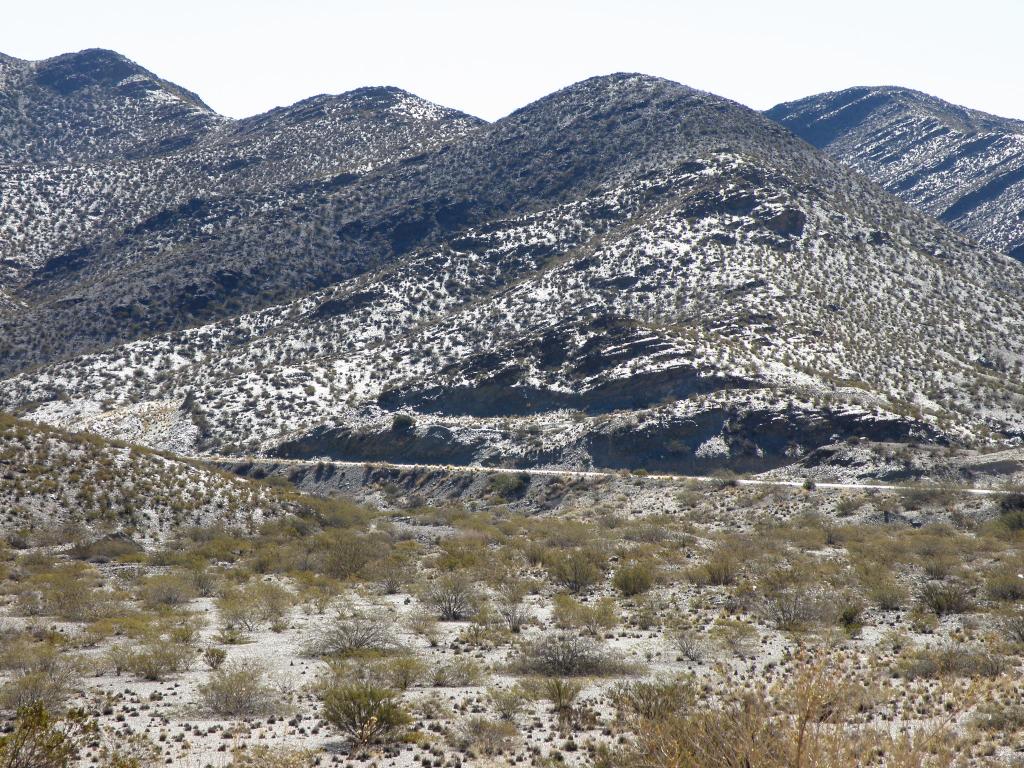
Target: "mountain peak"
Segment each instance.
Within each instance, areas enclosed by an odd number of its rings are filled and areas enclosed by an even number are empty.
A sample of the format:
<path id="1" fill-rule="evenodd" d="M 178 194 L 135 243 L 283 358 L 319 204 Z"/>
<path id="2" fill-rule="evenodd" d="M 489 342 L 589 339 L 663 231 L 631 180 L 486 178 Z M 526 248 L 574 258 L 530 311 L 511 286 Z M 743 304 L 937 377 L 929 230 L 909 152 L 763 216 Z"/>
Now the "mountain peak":
<path id="1" fill-rule="evenodd" d="M 996 116 L 950 103 L 921 91 L 899 86 L 855 86 L 844 90 L 824 93 L 777 105 L 765 112 L 767 116 L 787 126 L 803 138 L 816 146 L 823 147 L 866 122 L 888 121 L 912 117 L 921 120 L 934 121 L 951 130 L 961 133 L 974 133 L 993 130 L 1004 130 L 1015 123 L 1018 130 L 1024 131 L 1024 123 Z"/>

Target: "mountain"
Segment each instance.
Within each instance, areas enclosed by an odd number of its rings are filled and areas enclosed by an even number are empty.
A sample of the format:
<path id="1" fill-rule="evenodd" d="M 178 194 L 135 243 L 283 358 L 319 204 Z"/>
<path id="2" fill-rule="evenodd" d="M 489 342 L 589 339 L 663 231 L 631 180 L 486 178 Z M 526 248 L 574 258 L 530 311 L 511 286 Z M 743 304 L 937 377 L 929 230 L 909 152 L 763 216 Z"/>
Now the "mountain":
<path id="1" fill-rule="evenodd" d="M 192 144 L 224 121 L 195 94 L 162 79 L 119 54 L 107 50 L 92 49 L 31 63 L 0 54 L 0 164 L 16 164 L 28 161 L 49 163 L 57 161 L 94 162 L 105 160 L 159 156 Z"/>
<path id="2" fill-rule="evenodd" d="M 764 113 L 845 164 L 861 172 L 903 200 L 936 217 L 982 244 L 1024 261 L 1024 121 L 1003 118 L 958 106 L 913 90 L 891 87 L 860 87 L 813 96 L 774 107 Z"/>
<path id="3" fill-rule="evenodd" d="M 366 88 L 338 96 L 320 96 L 246 120 L 231 121 L 204 110 L 202 125 L 181 142 L 177 112 L 155 113 L 134 121 L 125 116 L 135 102 L 123 93 L 128 86 L 109 71 L 111 63 L 131 64 L 115 54 L 88 52 L 71 56 L 84 87 L 75 91 L 63 86 L 42 87 L 29 75 L 54 68 L 67 57 L 34 64 L 22 62 L 0 87 L 9 103 L 34 102 L 53 143 L 70 145 L 68 150 L 11 153 L 0 174 L 0 287 L 13 301 L 13 312 L 0 307 L 0 367 L 7 371 L 213 317 L 221 317 L 306 291 L 362 271 L 378 254 L 340 245 L 336 220 L 345 213 L 334 200 L 348 186 L 382 166 L 404 163 L 440 148 L 481 124 L 478 120 L 432 104 L 394 88 Z M 91 154 L 82 152 L 56 128 L 86 110 L 96 128 Z M 160 110 L 179 89 L 169 85 L 140 99 L 147 108 L 157 92 Z M 157 154 L 141 152 L 138 146 L 166 148 Z M 33 148 L 33 139 L 21 137 L 21 143 Z M 163 82 L 149 78 L 147 88 Z"/>
<path id="4" fill-rule="evenodd" d="M 628 467 L 694 472 L 771 469 L 840 440 L 988 444 L 1023 434 L 1024 271 L 1008 256 L 980 248 L 750 109 L 667 80 L 619 73 L 574 84 L 489 125 L 387 88 L 322 98 L 222 127 L 159 168 L 185 166 L 200 150 L 233 158 L 219 176 L 226 192 L 127 228 L 98 227 L 79 263 L 37 266 L 11 299 L 28 305 L 8 314 L 8 378 L 0 383 L 0 405 L 43 421 L 191 453 L 262 453 L 275 456 L 487 464 Z M 314 155 L 327 113 L 337 154 Z"/>

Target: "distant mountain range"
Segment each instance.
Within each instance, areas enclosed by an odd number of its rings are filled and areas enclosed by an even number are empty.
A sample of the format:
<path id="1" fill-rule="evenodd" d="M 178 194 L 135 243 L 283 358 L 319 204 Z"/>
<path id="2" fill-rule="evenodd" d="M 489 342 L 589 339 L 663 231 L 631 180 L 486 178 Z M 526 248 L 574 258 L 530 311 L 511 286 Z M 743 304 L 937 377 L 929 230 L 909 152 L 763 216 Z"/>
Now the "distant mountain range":
<path id="1" fill-rule="evenodd" d="M 910 89 L 889 87 L 860 87 L 810 97 L 774 107 L 765 114 L 847 165 L 859 171 L 906 202 L 934 216 L 983 245 L 1024 260 L 1024 121 L 1001 118 L 952 104 Z"/>
<path id="2" fill-rule="evenodd" d="M 87 51 L 42 62 L 0 61 L 0 406 L 44 421 L 188 453 L 219 452 L 453 463 L 625 467 L 692 471 L 769 469 L 842 439 L 986 444 L 1024 434 L 1024 268 L 988 239 L 989 249 L 931 217 L 970 199 L 969 181 L 941 212 L 893 185 L 838 147 L 861 146 L 852 113 L 830 122 L 827 96 L 759 113 L 730 101 L 658 78 L 624 73 L 582 81 L 490 124 L 389 87 L 318 97 L 239 122 L 217 116 L 193 95 L 111 52 Z M 961 132 L 998 129 L 963 109 Z M 970 236 L 974 213 L 947 221 Z"/>

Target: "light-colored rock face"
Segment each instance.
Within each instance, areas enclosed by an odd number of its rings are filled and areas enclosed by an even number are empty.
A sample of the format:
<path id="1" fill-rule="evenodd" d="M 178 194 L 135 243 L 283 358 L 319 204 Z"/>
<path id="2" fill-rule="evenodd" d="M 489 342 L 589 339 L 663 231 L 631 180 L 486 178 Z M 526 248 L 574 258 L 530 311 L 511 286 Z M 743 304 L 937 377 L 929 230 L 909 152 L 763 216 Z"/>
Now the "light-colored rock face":
<path id="1" fill-rule="evenodd" d="M 973 111 L 914 91 L 898 88 L 856 88 L 779 105 L 765 113 L 835 158 L 861 172 L 892 193 L 986 246 L 1024 259 L 1024 222 L 1018 214 L 1024 205 L 1024 122 Z"/>

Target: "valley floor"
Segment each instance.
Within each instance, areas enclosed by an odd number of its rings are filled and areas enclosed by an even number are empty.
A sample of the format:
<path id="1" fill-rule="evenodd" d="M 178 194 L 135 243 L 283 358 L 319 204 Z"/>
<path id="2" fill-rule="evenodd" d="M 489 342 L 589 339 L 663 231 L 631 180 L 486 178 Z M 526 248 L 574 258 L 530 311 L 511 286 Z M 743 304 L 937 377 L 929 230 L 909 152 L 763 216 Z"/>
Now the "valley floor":
<path id="1" fill-rule="evenodd" d="M 322 498 L 249 530 L 224 525 L 184 526 L 144 546 L 82 526 L 12 537 L 2 556 L 3 586 L 0 706 L 11 719 L 18 705 L 40 701 L 53 712 L 82 706 L 101 733 L 82 749 L 82 765 L 281 766 L 326 765 L 713 765 L 746 749 L 757 765 L 790 765 L 799 730 L 806 729 L 807 766 L 828 755 L 839 764 L 912 765 L 1011 765 L 1024 724 L 1024 702 L 1016 685 L 1024 662 L 1024 499 L 1016 494 L 974 495 L 941 489 L 888 492 L 740 485 L 733 480 L 679 482 L 627 476 L 561 478 L 557 501 L 544 512 L 539 495 L 554 491 L 527 487 L 522 474 L 490 473 L 459 501 L 432 503 L 392 483 L 369 481 L 363 490 L 378 506 Z M 138 761 L 113 763 L 113 752 Z M 258 484 L 283 489 L 282 479 Z"/>

